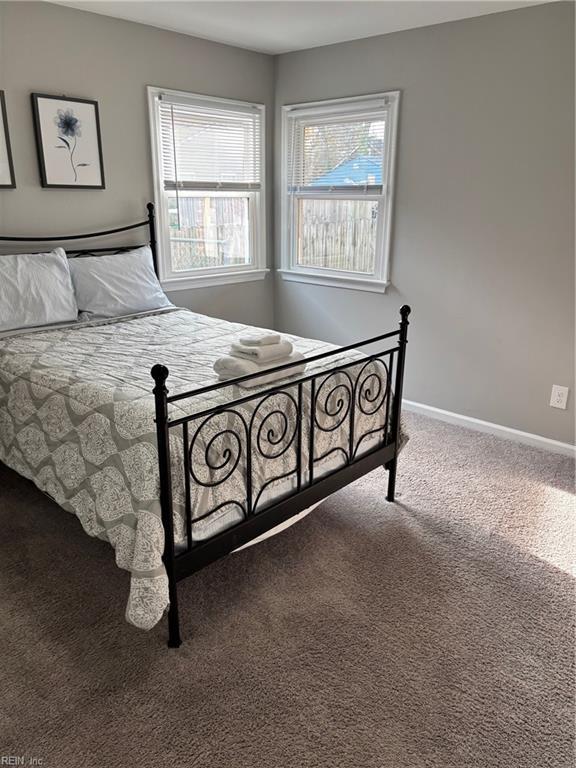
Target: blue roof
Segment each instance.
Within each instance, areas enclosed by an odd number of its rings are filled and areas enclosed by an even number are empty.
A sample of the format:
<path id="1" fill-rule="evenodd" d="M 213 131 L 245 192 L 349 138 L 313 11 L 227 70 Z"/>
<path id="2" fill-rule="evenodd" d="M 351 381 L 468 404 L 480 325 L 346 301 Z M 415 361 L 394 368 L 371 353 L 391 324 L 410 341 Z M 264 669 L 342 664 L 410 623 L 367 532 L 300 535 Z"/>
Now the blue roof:
<path id="1" fill-rule="evenodd" d="M 382 184 L 382 162 L 381 158 L 372 156 L 364 156 L 360 155 L 346 162 L 332 170 L 322 176 L 317 178 L 310 182 L 310 186 L 336 186 L 349 185 Z"/>

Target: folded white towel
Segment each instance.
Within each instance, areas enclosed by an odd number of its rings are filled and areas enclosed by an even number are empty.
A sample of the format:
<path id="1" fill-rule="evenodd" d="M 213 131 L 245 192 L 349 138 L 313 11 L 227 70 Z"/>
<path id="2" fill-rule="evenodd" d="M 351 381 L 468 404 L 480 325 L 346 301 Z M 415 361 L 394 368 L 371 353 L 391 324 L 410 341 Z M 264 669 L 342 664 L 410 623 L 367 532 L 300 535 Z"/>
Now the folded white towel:
<path id="1" fill-rule="evenodd" d="M 238 357 L 227 356 L 217 359 L 213 366 L 221 381 L 246 375 L 263 373 L 264 375 L 240 383 L 239 386 L 246 388 L 261 386 L 278 380 L 287 378 L 303 372 L 306 365 L 304 355 L 299 352 L 294 352 L 280 362 L 277 361 L 259 364 L 251 360 Z M 299 361 L 305 361 L 300 365 L 284 370 L 266 374 L 266 371 L 278 366 Z"/>
<path id="2" fill-rule="evenodd" d="M 269 344 L 262 346 L 252 346 L 236 343 L 231 343 L 231 355 L 233 356 L 251 359 L 259 363 L 271 361 L 277 361 L 287 357 L 292 353 L 293 349 L 292 343 L 288 341 L 284 341 L 274 344 Z"/>
<path id="3" fill-rule="evenodd" d="M 281 342 L 281 335 L 273 332 L 265 332 L 259 333 L 257 332 L 253 334 L 247 334 L 239 337 L 239 342 L 244 345 L 249 346 L 266 346 L 276 344 Z"/>

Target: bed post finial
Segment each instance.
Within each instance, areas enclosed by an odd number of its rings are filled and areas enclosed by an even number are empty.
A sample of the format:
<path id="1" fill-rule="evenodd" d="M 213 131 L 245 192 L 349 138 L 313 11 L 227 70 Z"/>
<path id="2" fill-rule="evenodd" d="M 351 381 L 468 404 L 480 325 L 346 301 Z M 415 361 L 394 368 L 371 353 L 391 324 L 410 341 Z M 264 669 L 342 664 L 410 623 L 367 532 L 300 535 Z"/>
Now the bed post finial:
<path id="1" fill-rule="evenodd" d="M 151 370 L 151 375 L 155 382 L 157 386 L 164 386 L 169 374 L 169 370 L 166 366 L 159 364 L 155 364 Z"/>
<path id="2" fill-rule="evenodd" d="M 168 394 L 168 390 L 166 386 L 166 381 L 170 372 L 166 366 L 159 364 L 155 364 L 150 371 L 151 375 L 155 382 L 155 386 L 152 391 L 155 397 L 156 413 L 156 421 L 158 424 L 158 419 L 167 419 L 167 403 L 166 399 Z"/>
<path id="3" fill-rule="evenodd" d="M 410 315 L 411 311 L 411 307 L 408 305 L 403 305 L 400 310 L 400 314 L 403 322 L 408 322 L 408 316 Z"/>

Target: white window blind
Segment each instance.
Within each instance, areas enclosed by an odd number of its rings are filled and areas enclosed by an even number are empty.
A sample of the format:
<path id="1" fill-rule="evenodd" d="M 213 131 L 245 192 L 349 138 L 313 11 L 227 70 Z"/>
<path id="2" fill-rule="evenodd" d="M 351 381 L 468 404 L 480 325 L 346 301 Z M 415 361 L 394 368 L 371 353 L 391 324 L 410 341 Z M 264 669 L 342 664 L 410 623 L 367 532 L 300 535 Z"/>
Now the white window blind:
<path id="1" fill-rule="evenodd" d="M 163 182 L 165 190 L 176 189 L 257 190 L 261 189 L 262 159 L 262 113 L 259 107 L 233 108 L 191 103 L 175 103 L 161 97 L 159 105 L 161 156 Z"/>

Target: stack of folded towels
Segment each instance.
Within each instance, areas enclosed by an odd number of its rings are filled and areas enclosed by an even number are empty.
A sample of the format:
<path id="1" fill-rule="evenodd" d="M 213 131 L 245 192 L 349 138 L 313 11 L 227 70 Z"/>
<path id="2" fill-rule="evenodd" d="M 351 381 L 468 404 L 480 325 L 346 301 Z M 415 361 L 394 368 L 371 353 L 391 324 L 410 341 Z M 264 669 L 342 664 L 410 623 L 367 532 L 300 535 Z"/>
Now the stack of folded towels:
<path id="1" fill-rule="evenodd" d="M 305 359 L 302 353 L 293 350 L 292 342 L 283 339 L 279 334 L 268 332 L 240 336 L 237 341 L 232 343 L 229 354 L 216 360 L 214 364 L 214 369 L 221 381 L 252 374 L 264 374 L 254 379 L 239 383 L 239 386 L 247 388 L 266 384 L 302 373 L 305 368 Z M 296 365 L 285 370 L 265 374 L 269 370 L 281 365 L 298 362 L 303 361 L 300 365 Z"/>

